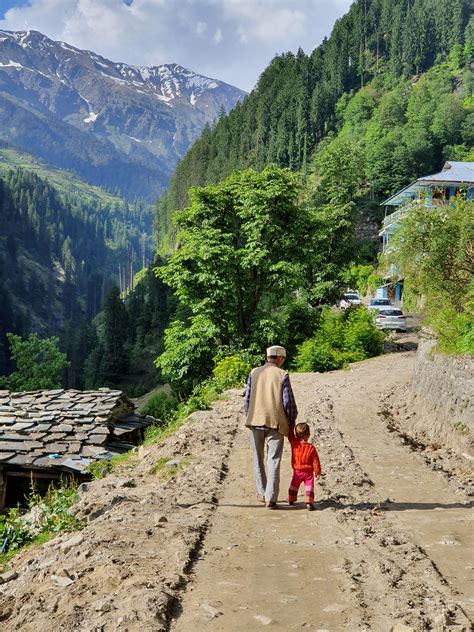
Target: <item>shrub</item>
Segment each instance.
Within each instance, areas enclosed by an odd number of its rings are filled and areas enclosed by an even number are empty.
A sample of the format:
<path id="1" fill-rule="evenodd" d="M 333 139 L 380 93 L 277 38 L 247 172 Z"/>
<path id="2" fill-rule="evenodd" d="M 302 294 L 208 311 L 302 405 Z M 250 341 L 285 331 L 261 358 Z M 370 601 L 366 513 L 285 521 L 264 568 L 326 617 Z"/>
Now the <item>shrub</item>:
<path id="1" fill-rule="evenodd" d="M 34 524 L 27 521 L 26 516 L 22 516 L 21 510 L 17 508 L 10 509 L 6 515 L 0 515 L 0 540 L 2 544 L 1 553 L 10 555 L 25 546 L 35 542 L 43 542 L 61 532 L 77 530 L 83 526 L 82 522 L 71 515 L 69 511 L 77 496 L 77 484 L 72 481 L 65 481 L 59 486 L 51 485 L 43 498 L 38 494 L 33 483 L 31 493 L 29 497 L 29 511 L 36 513 Z"/>
<path id="2" fill-rule="evenodd" d="M 410 295 L 412 306 L 418 306 L 426 322 L 438 333 L 440 350 L 450 353 L 474 353 L 473 333 L 474 287 L 474 260 L 473 256 L 474 232 L 474 201 L 465 199 L 463 195 L 458 195 L 453 204 L 430 208 L 428 213 L 424 206 L 410 208 L 391 241 L 391 247 L 384 256 L 387 264 L 395 264 L 404 278 L 404 304 L 407 305 L 406 298 Z"/>
<path id="3" fill-rule="evenodd" d="M 41 513 L 39 521 L 41 525 L 40 532 L 56 533 L 63 531 L 72 531 L 81 527 L 82 523 L 71 515 L 69 511 L 77 496 L 77 483 L 71 480 L 61 482 L 63 483 L 59 486 L 50 485 L 46 494 L 42 499 L 33 488 L 29 501 L 29 508 L 39 507 Z"/>
<path id="4" fill-rule="evenodd" d="M 350 310 L 344 328 L 344 350 L 350 352 L 361 355 L 360 359 L 376 356 L 382 354 L 385 337 L 384 333 L 375 327 L 372 315 L 365 309 Z"/>
<path id="5" fill-rule="evenodd" d="M 444 307 L 431 317 L 430 323 L 436 330 L 438 334 L 440 349 L 446 353 L 463 354 L 470 354 L 474 355 L 474 321 L 472 317 L 466 313 L 457 313 L 452 307 Z"/>
<path id="6" fill-rule="evenodd" d="M 384 334 L 376 328 L 371 315 L 365 308 L 358 308 L 335 314 L 327 311 L 323 314 L 320 326 L 313 338 L 306 341 L 298 347 L 298 351 L 294 364 L 297 371 L 306 372 L 311 371 L 324 372 L 342 368 L 350 363 L 378 355 L 383 351 Z"/>
<path id="7" fill-rule="evenodd" d="M 2 553 L 5 553 L 9 551 L 15 551 L 30 543 L 34 540 L 35 536 L 29 529 L 22 519 L 20 510 L 17 508 L 10 508 L 6 514 L 0 516 L 0 540 L 3 544 Z"/>
<path id="8" fill-rule="evenodd" d="M 306 341 L 300 345 L 294 364 L 297 371 L 302 372 L 324 372 L 342 368 L 341 358 L 337 357 L 337 351 L 329 344 L 324 342 L 320 339 L 313 338 Z"/>
<path id="9" fill-rule="evenodd" d="M 172 418 L 177 406 L 177 401 L 173 396 L 163 391 L 161 391 L 152 396 L 141 408 L 140 412 L 145 415 L 149 415 L 155 418 L 161 422 L 161 425 L 166 425 Z"/>
<path id="10" fill-rule="evenodd" d="M 92 462 L 86 469 L 91 474 L 94 479 L 101 479 L 119 467 L 127 469 L 133 469 L 137 462 L 137 457 L 135 449 L 119 454 L 116 454 L 108 459 L 100 459 Z M 158 426 L 150 426 L 145 432 L 145 438 L 147 431 L 156 428 L 161 428 Z"/>
<path id="11" fill-rule="evenodd" d="M 242 360 L 236 355 L 235 355 L 225 357 L 218 361 L 213 371 L 213 379 L 216 387 L 222 390 L 229 388 L 240 386 L 244 384 L 252 367 L 249 363 Z"/>

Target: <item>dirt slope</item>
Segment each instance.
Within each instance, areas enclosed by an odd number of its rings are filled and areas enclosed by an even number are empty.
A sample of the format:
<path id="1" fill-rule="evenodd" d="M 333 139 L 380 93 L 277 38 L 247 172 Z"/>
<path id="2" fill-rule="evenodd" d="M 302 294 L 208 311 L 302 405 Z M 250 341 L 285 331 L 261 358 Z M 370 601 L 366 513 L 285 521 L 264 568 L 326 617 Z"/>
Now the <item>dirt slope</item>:
<path id="1" fill-rule="evenodd" d="M 331 374 L 300 374 L 292 377 L 301 417 L 312 425 L 325 475 L 317 489 L 318 510 L 309 514 L 303 504 L 290 508 L 284 502 L 290 475 L 288 449 L 282 471 L 281 506 L 272 512 L 255 501 L 247 430 L 243 427 L 242 398 L 237 392 L 208 412 L 195 413 L 179 432 L 159 446 L 140 450 L 134 470 L 90 484 L 82 493 L 75 513 L 88 523 L 78 536 L 63 536 L 38 549 L 25 551 L 13 561 L 12 568 L 19 576 L 0 586 L 0 619 L 3 630 L 100 631 L 253 631 L 269 624 L 273 630 L 348 631 L 470 630 L 474 612 L 472 511 L 466 493 L 442 473 L 429 468 L 424 459 L 387 428 L 386 416 L 379 414 L 385 394 L 391 389 L 406 388 L 414 358 L 409 352 L 377 358 Z"/>

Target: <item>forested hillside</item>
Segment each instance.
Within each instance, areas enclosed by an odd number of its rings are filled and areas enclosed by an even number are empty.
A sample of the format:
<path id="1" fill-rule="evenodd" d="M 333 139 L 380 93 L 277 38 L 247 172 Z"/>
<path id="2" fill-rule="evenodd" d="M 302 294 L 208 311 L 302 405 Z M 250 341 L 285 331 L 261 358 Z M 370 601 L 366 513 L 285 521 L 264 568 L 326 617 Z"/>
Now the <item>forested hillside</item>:
<path id="1" fill-rule="evenodd" d="M 367 197 L 373 200 L 385 196 L 402 184 L 420 175 L 437 170 L 445 158 L 460 159 L 468 155 L 473 143 L 473 75 L 474 31 L 473 6 L 469 0 L 358 0 L 344 17 L 337 22 L 330 37 L 308 56 L 302 51 L 277 56 L 262 74 L 256 87 L 243 103 L 212 127 L 208 126 L 177 167 L 168 191 L 158 208 L 160 239 L 165 252 L 172 240 L 170 216 L 188 204 L 188 187 L 217 181 L 234 170 L 250 166 L 258 170 L 271 163 L 305 172 L 317 170 L 313 157 L 325 140 L 340 132 L 356 153 L 360 184 L 367 189 Z"/>
<path id="2" fill-rule="evenodd" d="M 136 207 L 74 201 L 65 194 L 46 196 L 21 184 L 24 174 L 11 175 L 4 185 L 4 208 L 14 207 L 3 242 L 4 274 L 2 279 L 8 306 L 5 329 L 21 333 L 31 329 L 50 332 L 61 322 L 64 347 L 71 361 L 69 386 L 121 385 L 139 394 L 162 378 L 187 395 L 208 375 L 219 358 L 234 354 L 251 359 L 277 340 L 288 348 L 290 360 L 300 353 L 306 340 L 310 342 L 313 366 L 322 371 L 379 352 L 381 342 L 373 333 L 373 323 L 358 317 L 344 322 L 325 315 L 325 306 L 335 304 L 343 289 L 374 273 L 378 245 L 377 236 L 384 197 L 417 177 L 438 170 L 445 159 L 474 160 L 474 20 L 471 0 L 358 0 L 335 25 L 331 36 L 308 56 L 302 51 L 277 56 L 262 74 L 254 91 L 228 114 L 206 128 L 177 167 L 166 195 L 158 202 L 155 225 L 160 255 L 124 302 L 119 291 L 129 284 L 134 260 L 141 260 L 143 226 Z M 40 281 L 33 260 L 57 271 Z M 108 293 L 110 273 L 119 274 L 119 287 Z M 103 305 L 104 309 L 90 328 L 88 322 Z"/>
<path id="3" fill-rule="evenodd" d="M 152 214 L 146 206 L 130 205 L 117 198 L 106 201 L 71 190 L 60 192 L 48 182 L 31 172 L 19 169 L 9 171 L 0 178 L 0 220 L 2 227 L 0 239 L 0 284 L 1 306 L 0 345 L 0 374 L 9 369 L 8 353 L 5 347 L 5 332 L 25 334 L 31 331 L 44 335 L 62 333 L 63 343 L 72 357 L 77 352 L 87 354 L 87 346 L 83 339 L 86 334 L 82 329 L 100 311 L 105 295 L 119 274 L 124 287 L 128 287 L 136 270 L 142 267 L 145 256 L 150 256 L 151 244 L 144 238 L 151 233 Z"/>

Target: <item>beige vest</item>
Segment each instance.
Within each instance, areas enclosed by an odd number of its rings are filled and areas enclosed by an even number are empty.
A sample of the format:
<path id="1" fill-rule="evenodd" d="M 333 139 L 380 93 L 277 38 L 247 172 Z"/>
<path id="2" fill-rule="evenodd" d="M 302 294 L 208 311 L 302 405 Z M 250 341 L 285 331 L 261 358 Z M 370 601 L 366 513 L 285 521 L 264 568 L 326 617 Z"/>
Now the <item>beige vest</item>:
<path id="1" fill-rule="evenodd" d="M 282 388 L 282 381 L 287 373 L 272 363 L 267 363 L 260 367 L 253 369 L 251 373 L 251 392 L 248 412 L 247 417 L 246 426 L 265 426 L 276 429 L 284 436 L 288 436 L 289 428 L 287 417 L 283 407 Z"/>

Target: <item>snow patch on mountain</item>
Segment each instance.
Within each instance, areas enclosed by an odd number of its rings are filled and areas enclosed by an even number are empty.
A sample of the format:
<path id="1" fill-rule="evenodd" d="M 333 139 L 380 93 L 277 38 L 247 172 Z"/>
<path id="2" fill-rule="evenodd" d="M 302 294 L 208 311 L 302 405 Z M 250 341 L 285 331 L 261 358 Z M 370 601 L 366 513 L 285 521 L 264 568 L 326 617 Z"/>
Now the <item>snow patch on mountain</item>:
<path id="1" fill-rule="evenodd" d="M 84 118 L 84 123 L 91 123 L 96 121 L 98 117 L 98 114 L 97 114 L 92 111 L 91 111 L 88 116 L 89 117 Z"/>
<path id="2" fill-rule="evenodd" d="M 11 67 L 19 69 L 24 67 L 19 63 L 11 60 L 7 63 L 0 63 L 0 67 Z"/>
<path id="3" fill-rule="evenodd" d="M 8 39 L 13 40 L 24 48 L 33 48 L 48 49 L 48 54 L 55 53 L 56 63 L 61 69 L 60 75 L 56 66 L 52 72 L 63 84 L 68 85 L 71 81 L 60 66 L 71 63 L 71 55 L 65 57 L 57 48 L 74 54 L 74 61 L 80 55 L 84 56 L 84 61 L 86 66 L 86 57 L 90 58 L 95 72 L 100 73 L 103 77 L 122 85 L 129 85 L 135 90 L 153 97 L 169 105 L 169 101 L 185 99 L 192 107 L 196 107 L 201 96 L 208 90 L 214 90 L 226 86 L 226 84 L 193 72 L 176 63 L 153 66 L 136 66 L 123 63 L 114 63 L 93 52 L 80 50 L 62 41 L 56 42 L 36 31 L 22 31 L 14 32 L 0 30 L 1 41 Z M 0 67 L 10 67 L 21 68 L 16 62 L 2 63 Z M 86 67 L 89 72 L 92 68 Z"/>

